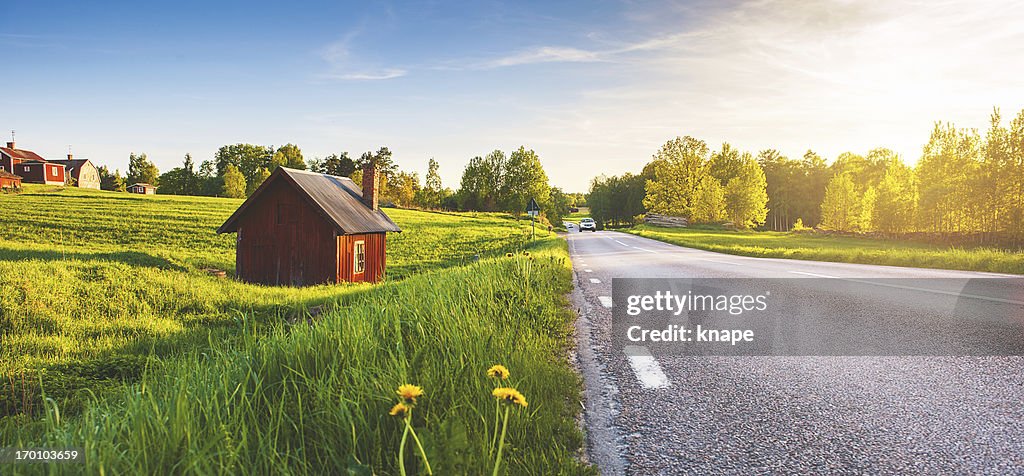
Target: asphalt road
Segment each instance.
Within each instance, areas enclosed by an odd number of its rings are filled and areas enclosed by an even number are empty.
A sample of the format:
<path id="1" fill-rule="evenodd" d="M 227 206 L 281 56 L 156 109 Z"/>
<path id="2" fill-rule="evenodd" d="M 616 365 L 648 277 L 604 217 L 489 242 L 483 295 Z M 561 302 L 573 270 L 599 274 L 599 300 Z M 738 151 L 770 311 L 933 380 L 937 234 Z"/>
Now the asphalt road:
<path id="1" fill-rule="evenodd" d="M 982 273 L 745 257 L 694 250 L 618 232 L 581 233 L 570 227 L 568 240 L 577 280 L 574 303 L 581 313 L 578 323 L 579 363 L 584 377 L 589 456 L 604 474 L 820 474 L 1024 474 L 1024 357 L 904 356 L 777 356 L 745 357 L 662 355 L 629 357 L 611 342 L 612 278 L 832 278 L 855 282 L 868 278 L 973 278 L 1010 276 Z M 877 296 L 842 296 L 834 301 L 882 299 L 911 313 L 956 297 L 953 289 L 880 289 Z M 1024 307 L 1011 301 L 987 303 L 993 306 L 1019 306 L 1018 317 L 1024 315 Z M 799 281 L 809 286 L 822 279 Z M 833 301 L 822 299 L 822 307 Z"/>

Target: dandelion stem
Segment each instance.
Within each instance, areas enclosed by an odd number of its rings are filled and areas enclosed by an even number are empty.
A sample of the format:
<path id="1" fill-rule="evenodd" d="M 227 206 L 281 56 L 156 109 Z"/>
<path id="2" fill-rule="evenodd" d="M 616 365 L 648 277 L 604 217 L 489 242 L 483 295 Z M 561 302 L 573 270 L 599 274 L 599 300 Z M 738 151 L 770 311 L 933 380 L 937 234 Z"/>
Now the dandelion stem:
<path id="1" fill-rule="evenodd" d="M 407 439 L 409 432 L 408 417 L 406 417 L 406 428 L 403 434 L 400 444 L 398 459 L 399 467 L 401 476 L 406 476 L 406 471 L 404 463 L 404 450 Z"/>
<path id="2" fill-rule="evenodd" d="M 492 435 L 492 439 L 489 452 L 489 456 L 493 454 L 497 443 L 500 417 L 500 401 L 495 400 L 495 406 L 494 429 Z"/>
<path id="3" fill-rule="evenodd" d="M 432 475 L 432 471 L 427 457 L 419 439 L 408 418 L 406 422 L 408 432 L 411 434 L 416 444 L 424 463 L 428 475 Z"/>
<path id="4" fill-rule="evenodd" d="M 505 438 L 507 430 L 507 425 L 509 417 L 510 408 L 506 407 L 504 414 L 504 420 L 502 426 L 500 441 L 498 446 L 498 450 L 493 473 L 492 472 L 492 476 L 497 476 L 499 473 L 499 469 L 502 458 Z"/>

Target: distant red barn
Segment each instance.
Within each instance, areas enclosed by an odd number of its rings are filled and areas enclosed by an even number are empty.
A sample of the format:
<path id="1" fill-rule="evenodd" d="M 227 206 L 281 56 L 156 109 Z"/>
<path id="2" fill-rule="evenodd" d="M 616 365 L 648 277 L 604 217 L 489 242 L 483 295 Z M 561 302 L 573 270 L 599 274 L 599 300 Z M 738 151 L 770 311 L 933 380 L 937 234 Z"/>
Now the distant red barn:
<path id="1" fill-rule="evenodd" d="M 279 167 L 234 213 L 216 232 L 221 233 L 236 232 L 236 275 L 243 281 L 272 285 L 307 285 L 344 282 L 376 282 L 384 278 L 386 259 L 386 233 L 402 231 L 378 206 L 376 169 L 368 166 L 363 172 L 362 191 L 351 179 Z"/>

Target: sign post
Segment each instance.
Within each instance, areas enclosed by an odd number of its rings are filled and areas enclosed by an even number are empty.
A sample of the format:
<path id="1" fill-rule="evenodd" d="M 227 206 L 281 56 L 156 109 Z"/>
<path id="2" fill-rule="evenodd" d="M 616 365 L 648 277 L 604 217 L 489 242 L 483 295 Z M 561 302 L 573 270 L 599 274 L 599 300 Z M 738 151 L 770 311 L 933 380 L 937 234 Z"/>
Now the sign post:
<path id="1" fill-rule="evenodd" d="M 531 216 L 532 228 L 532 235 L 531 240 L 535 239 L 536 233 L 536 227 L 535 218 L 539 215 L 540 209 L 539 205 L 534 198 L 531 198 L 529 204 L 527 205 L 526 212 Z"/>

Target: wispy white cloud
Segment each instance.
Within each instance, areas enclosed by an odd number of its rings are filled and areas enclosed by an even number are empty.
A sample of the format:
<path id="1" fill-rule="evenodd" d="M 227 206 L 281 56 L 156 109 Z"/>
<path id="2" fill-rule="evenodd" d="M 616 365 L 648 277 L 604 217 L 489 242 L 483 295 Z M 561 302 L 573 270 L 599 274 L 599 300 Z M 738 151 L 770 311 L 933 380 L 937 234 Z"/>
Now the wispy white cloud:
<path id="1" fill-rule="evenodd" d="M 354 29 L 347 33 L 340 39 L 329 44 L 320 49 L 319 56 L 328 66 L 327 72 L 316 75 L 317 80 L 330 81 L 336 80 L 345 81 L 369 81 L 393 79 L 407 75 L 409 71 L 405 68 L 391 67 L 383 68 L 367 67 L 352 51 L 352 44 L 362 32 L 362 27 Z"/>
<path id="2" fill-rule="evenodd" d="M 607 52 L 593 51 L 570 47 L 543 46 L 490 60 L 479 63 L 479 67 L 490 68 L 523 65 L 529 64 L 559 62 L 592 62 L 607 61 Z"/>
<path id="3" fill-rule="evenodd" d="M 394 68 L 372 71 L 363 71 L 347 73 L 321 75 L 321 79 L 329 79 L 344 80 L 361 81 L 384 80 L 398 78 L 406 75 L 407 71 L 403 69 Z"/>

